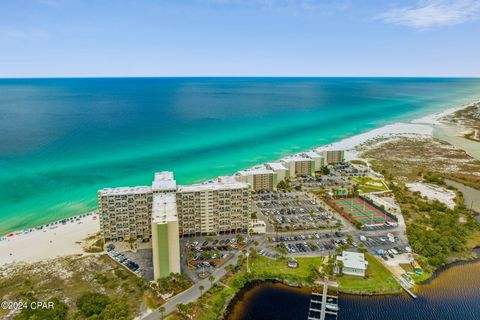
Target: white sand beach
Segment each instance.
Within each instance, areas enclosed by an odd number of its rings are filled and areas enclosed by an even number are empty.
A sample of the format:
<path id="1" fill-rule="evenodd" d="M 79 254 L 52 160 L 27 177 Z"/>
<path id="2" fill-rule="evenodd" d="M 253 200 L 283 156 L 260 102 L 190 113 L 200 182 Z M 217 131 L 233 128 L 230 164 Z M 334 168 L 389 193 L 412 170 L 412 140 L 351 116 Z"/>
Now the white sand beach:
<path id="1" fill-rule="evenodd" d="M 408 123 L 394 123 L 354 136 L 342 140 L 325 146 L 314 149 L 317 151 L 330 150 L 345 150 L 345 156 L 346 160 L 350 160 L 356 158 L 357 153 L 354 148 L 369 140 L 376 138 L 400 135 L 433 135 L 433 130 L 432 126 L 426 124 Z"/>
<path id="2" fill-rule="evenodd" d="M 9 264 L 17 262 L 25 262 L 29 263 L 56 258 L 56 257 L 83 253 L 82 246 L 82 240 L 99 232 L 100 230 L 98 215 L 82 217 L 79 221 L 69 222 L 65 224 L 58 224 L 52 229 L 45 227 L 41 230 L 34 229 L 31 233 L 13 233 L 14 235 L 9 237 L 7 236 L 4 240 L 0 241 L 0 267 Z"/>

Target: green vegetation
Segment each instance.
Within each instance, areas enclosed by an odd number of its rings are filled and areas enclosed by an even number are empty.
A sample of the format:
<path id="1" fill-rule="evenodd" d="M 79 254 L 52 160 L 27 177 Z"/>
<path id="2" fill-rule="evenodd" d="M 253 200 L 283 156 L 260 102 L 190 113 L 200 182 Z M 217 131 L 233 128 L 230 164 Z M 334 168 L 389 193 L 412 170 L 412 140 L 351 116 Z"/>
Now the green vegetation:
<path id="1" fill-rule="evenodd" d="M 103 320 L 118 319 L 116 320 L 130 319 L 128 305 L 125 303 L 125 299 L 117 299 L 119 298 L 112 299 L 104 294 L 92 292 L 88 292 L 79 297 L 76 303 L 78 311 L 75 317 L 76 319 L 97 320 Z"/>
<path id="2" fill-rule="evenodd" d="M 463 196 L 453 188 L 444 183 L 444 177 L 480 189 L 480 177 L 471 173 L 480 171 L 480 162 L 470 157 L 462 150 L 454 148 L 448 143 L 433 138 L 413 139 L 404 137 L 384 142 L 363 153 L 362 157 L 369 158 L 374 170 L 384 175 L 400 206 L 407 226 L 407 234 L 412 248 L 418 255 L 417 260 L 423 269 L 425 275 L 413 277 L 416 281 L 420 281 L 431 275 L 436 268 L 450 262 L 461 259 L 467 259 L 472 257 L 471 248 L 480 243 L 480 225 L 464 206 Z M 405 186 L 405 182 L 421 180 L 436 184 L 457 192 L 455 209 L 449 209 L 443 204 L 437 201 L 430 201 L 424 198 L 417 192 L 411 192 Z"/>
<path id="3" fill-rule="evenodd" d="M 348 161 L 353 164 L 361 165 L 367 167 L 367 163 L 366 162 L 362 160 L 355 159 L 353 160 Z"/>
<path id="4" fill-rule="evenodd" d="M 174 295 L 184 291 L 192 286 L 192 282 L 185 273 L 181 274 L 176 273 L 172 273 L 167 277 L 158 279 L 154 286 L 156 290 L 162 294 L 166 294 L 171 293 Z"/>
<path id="5" fill-rule="evenodd" d="M 285 258 L 276 260 L 270 259 L 256 254 L 252 254 L 249 259 L 250 273 L 246 273 L 246 264 L 244 258 L 240 256 L 240 262 L 239 266 L 228 268 L 231 269 L 227 277 L 222 280 L 222 284 L 216 284 L 210 289 L 198 300 L 197 304 L 201 312 L 198 312 L 198 319 L 203 320 L 211 320 L 221 318 L 226 306 L 233 296 L 249 282 L 256 280 L 277 280 L 292 284 L 305 285 L 312 285 L 317 276 L 317 271 L 321 264 L 323 259 L 319 257 L 311 258 L 298 258 L 299 267 L 294 269 L 286 267 L 288 259 Z"/>
<path id="6" fill-rule="evenodd" d="M 462 197 L 457 197 L 457 206 L 453 210 L 448 208 L 442 203 L 438 201 L 430 201 L 425 199 L 417 192 L 411 192 L 404 186 L 400 184 L 392 185 L 392 189 L 401 208 L 405 219 L 407 223 L 407 234 L 411 245 L 415 252 L 426 258 L 418 261 L 427 272 L 430 272 L 432 268 L 437 268 L 451 261 L 461 257 L 466 257 L 470 254 L 467 249 L 466 244 L 468 239 L 479 231 L 479 225 L 464 206 Z M 427 181 L 440 183 L 442 180 L 430 173 Z M 464 223 L 459 217 L 465 217 Z"/>
<path id="7" fill-rule="evenodd" d="M 382 180 L 370 178 L 371 177 L 362 177 L 358 176 L 360 177 L 353 177 L 350 179 L 358 184 L 358 190 L 362 193 L 368 193 L 382 191 L 388 190 L 388 188 L 384 183 Z"/>
<path id="8" fill-rule="evenodd" d="M 39 320 L 43 319 L 56 320 L 62 320 L 66 318 L 68 311 L 68 305 L 62 302 L 57 298 L 54 297 L 47 300 L 46 302 L 53 303 L 53 308 L 33 309 L 29 307 L 22 310 L 19 314 L 14 317 L 14 320 Z M 30 297 L 24 301 L 29 305 L 30 303 L 39 301 L 38 299 Z"/>
<path id="9" fill-rule="evenodd" d="M 91 236 L 85 239 L 85 243 L 83 249 L 85 252 L 90 253 L 99 253 L 104 251 L 104 240 L 100 233 Z"/>
<path id="10" fill-rule="evenodd" d="M 368 266 L 365 278 L 355 276 L 345 275 L 337 276 L 337 280 L 340 286 L 340 291 L 347 293 L 358 294 L 384 294 L 401 293 L 401 287 L 393 277 L 390 271 L 379 261 L 374 257 L 366 253 L 366 258 L 368 262 Z"/>
<path id="11" fill-rule="evenodd" d="M 256 255 L 254 259 L 251 258 L 250 267 L 251 272 L 255 279 L 267 280 L 268 279 L 274 279 L 294 283 L 311 285 L 316 278 L 319 269 L 323 261 L 323 257 L 301 258 L 295 258 L 299 265 L 298 268 L 289 268 L 287 265 L 288 258 L 283 258 L 274 260 L 262 256 Z"/>
<path id="12" fill-rule="evenodd" d="M 33 264 L 11 267 L 0 275 L 0 296 L 5 300 L 18 301 L 23 300 L 42 301 L 54 301 L 56 306 L 55 310 L 25 310 L 18 315 L 19 319 L 58 319 L 90 319 L 133 319 L 138 315 L 140 304 L 149 296 L 156 296 L 155 292 L 149 288 L 148 283 L 142 279 L 125 270 L 117 263 L 105 255 L 82 257 L 70 256 Z M 7 310 L 0 309 L 0 319 L 5 316 Z M 103 294 L 109 298 L 108 303 L 102 298 Z M 93 305 L 99 308 L 94 310 Z"/>
<path id="13" fill-rule="evenodd" d="M 330 174 L 330 170 L 327 166 L 323 166 L 320 168 L 320 172 L 325 175 L 326 175 Z"/>

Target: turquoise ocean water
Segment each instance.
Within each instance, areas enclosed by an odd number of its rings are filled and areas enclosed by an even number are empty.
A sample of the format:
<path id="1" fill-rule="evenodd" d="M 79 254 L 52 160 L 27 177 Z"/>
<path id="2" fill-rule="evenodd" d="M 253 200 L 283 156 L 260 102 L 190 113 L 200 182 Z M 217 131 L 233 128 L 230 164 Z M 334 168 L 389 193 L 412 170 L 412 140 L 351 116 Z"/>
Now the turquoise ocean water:
<path id="1" fill-rule="evenodd" d="M 192 183 L 278 158 L 291 153 L 328 143 L 397 121 L 406 121 L 480 98 L 480 79 L 375 78 L 99 78 L 95 79 L 0 79 L 0 234 L 96 209 L 96 190 L 105 187 L 126 186 L 150 184 L 155 170 L 173 170 L 180 184 Z"/>

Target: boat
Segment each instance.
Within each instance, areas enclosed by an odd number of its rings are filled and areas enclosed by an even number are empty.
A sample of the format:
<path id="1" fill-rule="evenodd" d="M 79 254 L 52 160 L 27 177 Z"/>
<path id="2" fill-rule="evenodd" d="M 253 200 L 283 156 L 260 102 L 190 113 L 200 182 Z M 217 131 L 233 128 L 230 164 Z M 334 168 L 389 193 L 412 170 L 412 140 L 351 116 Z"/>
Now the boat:
<path id="1" fill-rule="evenodd" d="M 334 304 L 326 303 L 326 305 L 325 305 L 327 309 L 334 311 L 339 311 L 339 307 L 338 306 Z"/>

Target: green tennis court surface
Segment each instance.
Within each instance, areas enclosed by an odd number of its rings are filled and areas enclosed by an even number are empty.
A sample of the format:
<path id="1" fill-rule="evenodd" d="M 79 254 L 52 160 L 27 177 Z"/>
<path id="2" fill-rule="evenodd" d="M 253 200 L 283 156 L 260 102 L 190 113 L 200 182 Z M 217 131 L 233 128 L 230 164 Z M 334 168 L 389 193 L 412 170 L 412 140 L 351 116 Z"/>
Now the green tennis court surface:
<path id="1" fill-rule="evenodd" d="M 352 221 L 357 221 L 363 224 L 381 224 L 387 221 L 391 221 L 390 218 L 385 216 L 385 214 L 359 197 L 354 198 L 340 199 L 330 200 L 329 203 L 335 209 L 348 219 Z"/>

